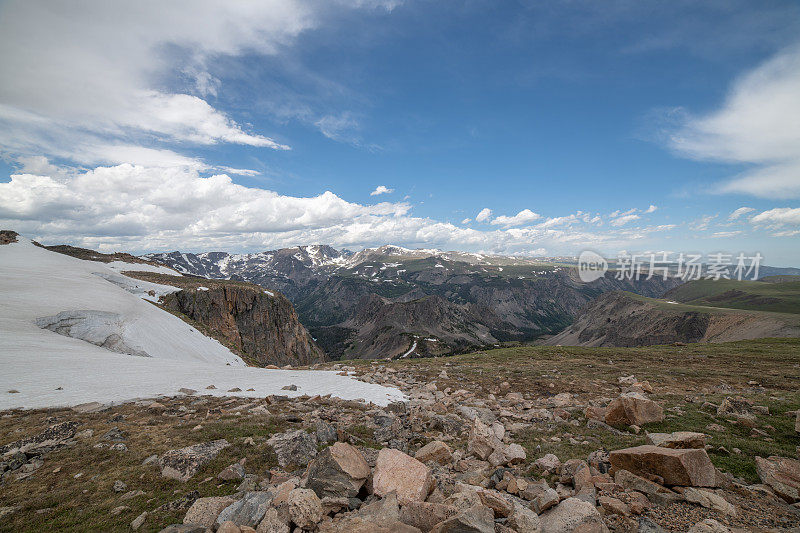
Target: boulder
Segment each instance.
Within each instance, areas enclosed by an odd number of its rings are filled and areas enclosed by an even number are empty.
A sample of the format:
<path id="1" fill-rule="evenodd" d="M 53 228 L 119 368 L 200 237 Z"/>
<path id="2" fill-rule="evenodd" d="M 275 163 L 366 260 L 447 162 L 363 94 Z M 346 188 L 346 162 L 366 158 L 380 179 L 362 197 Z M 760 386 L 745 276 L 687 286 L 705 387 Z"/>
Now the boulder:
<path id="1" fill-rule="evenodd" d="M 329 444 L 337 441 L 338 435 L 336 428 L 332 425 L 324 421 L 320 420 L 315 423 L 315 434 L 318 442 L 322 444 Z"/>
<path id="2" fill-rule="evenodd" d="M 314 491 L 318 497 L 355 497 L 371 472 L 370 468 L 360 451 L 351 445 L 343 442 L 337 442 L 332 446 L 324 449 L 312 461 L 308 466 L 306 487 Z"/>
<path id="3" fill-rule="evenodd" d="M 735 507 L 721 496 L 713 492 L 706 490 L 687 487 L 683 494 L 686 501 L 699 504 L 703 507 L 717 511 L 730 516 L 736 516 L 736 512 Z"/>
<path id="4" fill-rule="evenodd" d="M 383 447 L 379 452 L 373 476 L 373 490 L 376 495 L 384 497 L 393 491 L 397 493 L 398 500 L 402 506 L 411 501 L 424 501 L 433 489 L 435 484 L 430 468 L 421 462 L 398 450 Z"/>
<path id="5" fill-rule="evenodd" d="M 541 521 L 538 515 L 533 511 L 518 504 L 515 504 L 513 513 L 508 518 L 506 524 L 517 532 L 538 533 L 541 531 Z"/>
<path id="6" fill-rule="evenodd" d="M 800 501 L 800 461 L 792 459 L 774 456 L 771 456 L 765 459 L 761 457 L 755 457 L 757 472 L 762 482 L 772 488 L 774 492 L 788 502 L 791 503 Z"/>
<path id="7" fill-rule="evenodd" d="M 197 524 L 206 527 L 211 527 L 216 523 L 216 519 L 223 510 L 235 502 L 233 498 L 226 496 L 212 497 L 200 498 L 196 500 L 189 509 L 183 519 L 183 524 Z"/>
<path id="8" fill-rule="evenodd" d="M 655 503 L 664 505 L 683 499 L 680 495 L 658 484 L 643 478 L 623 469 L 615 471 L 614 479 L 615 483 L 628 491 L 636 491 L 646 495 L 649 499 Z"/>
<path id="9" fill-rule="evenodd" d="M 477 416 L 472 421 L 469 434 L 467 452 L 485 461 L 497 448 L 502 447 L 503 443 L 498 438 L 492 428 L 481 421 Z"/>
<path id="10" fill-rule="evenodd" d="M 639 393 L 634 392 L 623 394 L 611 402 L 606 409 L 605 418 L 605 423 L 612 426 L 627 425 L 635 425 L 640 426 L 647 423 L 660 422 L 664 420 L 663 408 L 657 403 L 647 398 Z"/>
<path id="11" fill-rule="evenodd" d="M 263 518 L 272 501 L 273 497 L 271 492 L 264 491 L 246 492 L 241 500 L 235 502 L 221 511 L 216 520 L 217 524 L 221 524 L 227 521 L 233 522 L 236 526 L 244 526 L 255 527 Z"/>
<path id="12" fill-rule="evenodd" d="M 396 493 L 390 493 L 384 498 L 377 499 L 368 504 L 362 506 L 356 513 L 358 517 L 366 519 L 373 523 L 393 523 L 400 520 L 400 509 L 397 498 Z"/>
<path id="13" fill-rule="evenodd" d="M 494 514 L 491 509 L 479 504 L 471 507 L 459 513 L 458 515 L 451 517 L 436 525 L 431 529 L 431 533 L 495 533 Z"/>
<path id="14" fill-rule="evenodd" d="M 608 533 L 607 529 L 600 514 L 593 504 L 575 498 L 567 498 L 556 506 L 539 516 L 541 523 L 541 533 Z"/>
<path id="15" fill-rule="evenodd" d="M 647 433 L 647 443 L 651 445 L 668 448 L 683 449 L 689 449 L 694 448 L 701 449 L 705 447 L 706 435 L 702 433 L 683 431 L 669 433 Z"/>
<path id="16" fill-rule="evenodd" d="M 548 487 L 534 498 L 531 502 L 531 507 L 538 515 L 549 509 L 559 504 L 560 498 L 556 490 Z"/>
<path id="17" fill-rule="evenodd" d="M 498 447 L 489 455 L 488 460 L 492 466 L 509 465 L 524 462 L 527 456 L 525 450 L 521 445 L 514 443 L 507 445 L 500 443 Z"/>
<path id="18" fill-rule="evenodd" d="M 514 506 L 508 498 L 498 491 L 487 489 L 481 489 L 476 491 L 481 503 L 485 506 L 493 510 L 495 516 L 499 518 L 505 518 L 511 515 L 514 510 Z"/>
<path id="19" fill-rule="evenodd" d="M 553 454 L 546 454 L 546 455 L 538 459 L 534 462 L 534 466 L 541 471 L 545 473 L 552 473 L 557 471 L 561 468 L 561 463 L 558 457 Z"/>
<path id="20" fill-rule="evenodd" d="M 400 511 L 400 521 L 406 524 L 417 528 L 424 532 L 428 532 L 437 524 L 459 514 L 458 509 L 454 506 L 443 504 L 417 501 L 407 503 Z"/>
<path id="21" fill-rule="evenodd" d="M 280 466 L 285 467 L 289 465 L 302 466 L 306 465 L 317 453 L 317 445 L 316 438 L 301 430 L 297 430 L 273 435 L 266 443 L 272 447 L 276 454 Z"/>
<path id="22" fill-rule="evenodd" d="M 176 479 L 184 482 L 194 476 L 200 468 L 212 460 L 224 449 L 231 445 L 224 439 L 220 439 L 215 441 L 198 444 L 184 448 L 165 452 L 159 461 L 162 476 L 173 479 Z"/>
<path id="23" fill-rule="evenodd" d="M 322 520 L 323 514 L 322 503 L 313 490 L 299 488 L 291 491 L 288 497 L 289 515 L 292 522 L 302 529 L 313 529 Z"/>
<path id="24" fill-rule="evenodd" d="M 290 533 L 290 529 L 288 523 L 288 511 L 285 512 L 283 517 L 275 507 L 270 507 L 256 529 L 256 533 Z"/>
<path id="25" fill-rule="evenodd" d="M 606 514 L 614 514 L 622 516 L 630 516 L 631 512 L 629 506 L 620 500 L 616 498 L 608 496 L 600 496 L 598 500 L 599 505 L 603 508 Z"/>
<path id="26" fill-rule="evenodd" d="M 420 448 L 415 454 L 415 458 L 421 462 L 426 463 L 429 461 L 434 461 L 442 465 L 447 464 L 451 461 L 452 455 L 452 451 L 448 445 L 441 441 L 433 441 Z"/>
<path id="27" fill-rule="evenodd" d="M 634 474 L 647 478 L 654 475 L 662 478 L 665 485 L 676 486 L 717 487 L 716 472 L 705 450 L 699 449 L 681 449 L 663 448 L 650 445 L 644 445 L 635 447 L 612 451 L 609 455 L 613 468 L 617 470 L 626 470 Z"/>

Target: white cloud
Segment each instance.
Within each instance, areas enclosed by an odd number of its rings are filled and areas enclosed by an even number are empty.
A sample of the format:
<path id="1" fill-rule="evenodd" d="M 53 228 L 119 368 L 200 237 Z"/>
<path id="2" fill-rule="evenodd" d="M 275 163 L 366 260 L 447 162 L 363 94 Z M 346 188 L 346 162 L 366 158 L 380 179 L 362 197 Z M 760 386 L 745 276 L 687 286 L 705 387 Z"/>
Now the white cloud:
<path id="1" fill-rule="evenodd" d="M 630 213 L 628 214 L 624 214 L 620 215 L 612 220 L 611 220 L 610 224 L 616 227 L 620 227 L 628 223 L 641 218 L 639 215 Z"/>
<path id="2" fill-rule="evenodd" d="M 672 147 L 688 156 L 703 159 L 752 164 L 753 168 L 717 186 L 718 192 L 747 194 L 767 198 L 800 198 L 800 46 L 794 46 L 777 55 L 735 81 L 725 101 L 720 109 L 705 116 L 691 117 L 671 138 Z"/>
<path id="3" fill-rule="evenodd" d="M 462 226 L 463 225 L 465 225 L 471 222 L 473 220 L 470 218 L 466 218 L 461 221 Z"/>
<path id="4" fill-rule="evenodd" d="M 729 215 L 728 220 L 736 220 L 743 216 L 755 211 L 755 209 L 748 207 L 740 207 L 735 210 Z"/>
<path id="5" fill-rule="evenodd" d="M 691 222 L 689 225 L 690 228 L 697 231 L 703 231 L 708 230 L 711 223 L 718 215 L 702 215 L 701 217 Z"/>
<path id="6" fill-rule="evenodd" d="M 533 212 L 529 209 L 524 209 L 513 216 L 499 216 L 492 220 L 490 224 L 497 225 L 501 225 L 505 227 L 511 227 L 526 224 L 542 217 L 540 215 Z"/>
<path id="7" fill-rule="evenodd" d="M 652 204 L 644 211 L 643 212 L 647 214 L 655 212 L 658 208 L 658 207 Z"/>
<path id="8" fill-rule="evenodd" d="M 791 225 L 800 226 L 800 208 L 775 208 L 760 213 L 750 218 L 750 220 L 753 224 L 762 225 L 766 225 L 774 227 L 779 227 L 785 225 Z"/>
<path id="9" fill-rule="evenodd" d="M 475 220 L 478 222 L 484 222 L 490 218 L 492 214 L 492 210 L 488 208 L 484 208 L 475 216 Z"/>
<path id="10" fill-rule="evenodd" d="M 590 245 L 612 248 L 631 245 L 667 230 L 663 227 L 642 227 L 635 230 L 617 229 L 599 232 L 576 214 L 550 218 L 535 225 L 482 231 L 411 214 L 411 206 L 404 202 L 382 202 L 370 205 L 348 202 L 330 191 L 311 197 L 285 196 L 272 191 L 236 184 L 224 173 L 203 178 L 199 169 L 183 167 L 146 167 L 124 164 L 68 174 L 38 175 L 33 173 L 15 174 L 8 183 L 0 183 L 0 227 L 10 228 L 47 243 L 68 243 L 105 250 L 145 251 L 150 250 L 170 250 L 207 251 L 213 249 L 249 251 L 317 242 L 353 248 L 391 243 L 412 247 L 432 247 L 501 253 L 526 253 L 545 248 L 553 253 L 570 254 Z M 33 162 L 44 170 L 51 168 L 48 162 Z"/>
<path id="11" fill-rule="evenodd" d="M 370 194 L 370 196 L 376 196 L 384 194 L 389 194 L 394 192 L 394 188 L 387 188 L 387 187 L 383 185 L 379 185 Z"/>
<path id="12" fill-rule="evenodd" d="M 722 231 L 714 232 L 710 237 L 717 238 L 728 238 L 741 235 L 744 233 L 740 230 L 734 230 L 732 231 Z"/>
<path id="13" fill-rule="evenodd" d="M 262 2 L 220 2 L 213 0 L 195 0 L 116 2 L 93 1 L 55 5 L 45 0 L 11 0 L 0 4 L 0 49 L 8 52 L 0 55 L 0 154 L 13 159 L 23 156 L 57 157 L 86 165 L 128 163 L 153 165 L 152 153 L 170 154 L 195 167 L 203 163 L 173 152 L 176 146 L 230 143 L 282 150 L 289 146 L 262 133 L 252 131 L 223 110 L 213 107 L 210 98 L 224 93 L 225 87 L 212 71 L 215 62 L 224 57 L 248 54 L 281 55 L 302 32 L 318 27 L 333 9 L 309 0 L 266 0 Z M 340 0 L 337 7 L 392 8 L 397 2 L 372 2 L 361 0 Z M 329 136 L 342 131 L 344 115 L 337 124 L 322 118 L 320 128 Z M 117 156 L 121 147 L 128 147 L 126 161 Z"/>

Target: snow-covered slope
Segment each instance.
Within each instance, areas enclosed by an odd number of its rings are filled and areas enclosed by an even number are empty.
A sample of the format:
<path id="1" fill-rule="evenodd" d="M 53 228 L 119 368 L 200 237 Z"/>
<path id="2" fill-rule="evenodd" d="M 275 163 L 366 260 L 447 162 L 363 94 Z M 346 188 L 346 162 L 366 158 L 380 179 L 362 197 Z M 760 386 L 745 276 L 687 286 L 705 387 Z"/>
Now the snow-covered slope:
<path id="1" fill-rule="evenodd" d="M 159 294 L 177 289 L 126 278 L 103 263 L 82 260 L 45 250 L 21 238 L 19 242 L 3 246 L 0 250 L 0 293 L 4 302 L 0 309 L 0 330 L 3 337 L 3 353 L 34 355 L 52 352 L 108 353 L 106 349 L 66 335 L 66 323 L 61 329 L 63 334 L 40 328 L 35 322 L 40 319 L 74 311 L 97 311 L 117 315 L 120 326 L 114 333 L 120 335 L 126 345 L 153 358 L 227 364 L 244 366 L 244 362 L 218 342 L 205 336 L 178 318 L 143 300 L 140 296 L 150 291 Z M 91 322 L 98 316 L 90 314 L 88 318 L 76 317 L 84 328 L 105 327 Z"/>
<path id="2" fill-rule="evenodd" d="M 90 401 L 113 402 L 164 394 L 176 394 L 181 387 L 203 389 L 213 383 L 217 388 L 209 393 L 222 394 L 231 387 L 255 390 L 239 393 L 250 397 L 282 392 L 280 387 L 293 383 L 299 386 L 296 394 L 331 394 L 350 399 L 361 398 L 381 404 L 403 398 L 399 391 L 364 383 L 328 372 L 274 371 L 246 367 L 242 360 L 216 341 L 203 335 L 180 319 L 144 300 L 177 289 L 127 278 L 103 263 L 78 259 L 46 250 L 20 237 L 19 242 L 0 246 L 0 404 L 0 408 L 74 405 Z"/>

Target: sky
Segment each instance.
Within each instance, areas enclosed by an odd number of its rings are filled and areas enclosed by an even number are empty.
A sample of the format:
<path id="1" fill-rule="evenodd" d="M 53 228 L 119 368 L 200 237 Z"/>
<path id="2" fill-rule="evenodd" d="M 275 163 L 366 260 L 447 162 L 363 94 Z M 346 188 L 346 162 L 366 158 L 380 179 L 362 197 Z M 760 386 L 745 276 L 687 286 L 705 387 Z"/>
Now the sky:
<path id="1" fill-rule="evenodd" d="M 129 1 L 87 0 L 65 3 L 31 0 L 0 0 L 0 225 L 48 244 L 67 243 L 108 251 L 254 251 L 321 242 L 353 250 L 382 244 L 536 256 L 576 255 L 587 248 L 611 257 L 622 251 L 761 253 L 767 265 L 800 266 L 800 5 L 796 1 L 684 0 L 457 1 L 409 0 Z"/>

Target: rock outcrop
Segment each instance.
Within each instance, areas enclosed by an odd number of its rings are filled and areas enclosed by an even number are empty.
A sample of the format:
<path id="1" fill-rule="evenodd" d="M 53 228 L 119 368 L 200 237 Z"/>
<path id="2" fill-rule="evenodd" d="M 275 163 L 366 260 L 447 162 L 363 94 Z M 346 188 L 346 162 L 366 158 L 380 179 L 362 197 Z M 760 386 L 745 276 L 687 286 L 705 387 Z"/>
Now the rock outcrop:
<path id="1" fill-rule="evenodd" d="M 292 304 L 282 294 L 272 291 L 266 291 L 251 284 L 208 282 L 208 287 L 182 290 L 165 296 L 162 302 L 166 309 L 180 313 L 199 323 L 225 339 L 228 345 L 250 363 L 260 365 L 306 365 L 325 361 L 325 357 L 299 320 Z"/>

